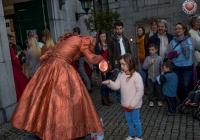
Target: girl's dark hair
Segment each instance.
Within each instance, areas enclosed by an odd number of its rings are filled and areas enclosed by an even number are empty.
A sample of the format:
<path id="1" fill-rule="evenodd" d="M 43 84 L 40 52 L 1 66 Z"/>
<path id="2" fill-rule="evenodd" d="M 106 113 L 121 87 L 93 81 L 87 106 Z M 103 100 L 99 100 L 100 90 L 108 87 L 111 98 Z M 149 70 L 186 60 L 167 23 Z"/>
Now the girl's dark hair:
<path id="1" fill-rule="evenodd" d="M 106 39 L 105 43 L 107 44 L 108 37 L 107 33 L 105 29 L 102 29 L 98 31 L 98 41 L 102 47 L 103 45 L 102 41 L 101 43 L 100 35 L 102 34 L 106 34 Z"/>
<path id="2" fill-rule="evenodd" d="M 145 35 L 145 31 L 144 27 L 140 26 L 138 27 L 137 28 L 137 29 L 141 28 L 143 32 L 142 36 Z"/>
<path id="3" fill-rule="evenodd" d="M 170 68 L 171 71 L 173 69 L 175 65 L 174 64 L 171 60 L 168 60 L 163 62 L 163 66 L 167 67 L 165 68 Z"/>
<path id="4" fill-rule="evenodd" d="M 136 62 L 134 58 L 130 53 L 125 53 L 127 54 L 122 55 L 119 60 L 122 60 L 123 59 L 127 65 L 128 69 L 130 73 L 130 75 L 127 79 L 127 81 L 131 78 L 134 72 L 137 71 L 138 73 L 138 68 L 136 64 Z"/>
<path id="5" fill-rule="evenodd" d="M 179 23 L 175 24 L 175 27 L 177 25 L 181 25 L 183 29 L 185 29 L 184 35 L 187 36 L 191 37 L 189 36 L 191 36 L 188 31 L 187 26 L 182 22 L 177 22 Z"/>

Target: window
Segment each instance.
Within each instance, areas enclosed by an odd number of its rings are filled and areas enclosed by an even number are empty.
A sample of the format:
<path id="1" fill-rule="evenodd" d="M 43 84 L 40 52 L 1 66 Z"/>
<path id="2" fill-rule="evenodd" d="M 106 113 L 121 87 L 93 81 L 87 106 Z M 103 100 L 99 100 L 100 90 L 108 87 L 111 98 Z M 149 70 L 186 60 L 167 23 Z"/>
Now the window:
<path id="1" fill-rule="evenodd" d="M 109 9 L 108 0 L 94 0 L 94 9 L 95 11 L 99 11 L 107 9 Z"/>

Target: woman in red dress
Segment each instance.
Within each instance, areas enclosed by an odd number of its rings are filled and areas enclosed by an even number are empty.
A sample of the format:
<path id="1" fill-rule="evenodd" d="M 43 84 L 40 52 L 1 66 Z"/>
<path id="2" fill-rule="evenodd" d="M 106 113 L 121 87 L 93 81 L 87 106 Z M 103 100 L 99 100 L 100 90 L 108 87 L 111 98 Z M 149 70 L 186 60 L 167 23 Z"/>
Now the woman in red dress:
<path id="1" fill-rule="evenodd" d="M 93 38 L 88 36 L 84 37 L 74 36 L 70 36 L 72 34 L 66 33 L 63 39 L 56 46 L 54 50 L 49 50 L 40 58 L 42 62 L 41 66 L 39 68 L 29 82 L 22 95 L 20 99 L 13 115 L 10 122 L 14 127 L 32 132 L 44 140 L 70 140 L 84 136 L 91 133 L 97 133 L 103 131 L 103 127 L 101 123 L 89 94 L 85 86 L 76 70 L 72 67 L 71 62 L 77 60 L 82 54 L 91 64 L 97 64 L 104 59 L 100 56 L 94 54 L 94 50 L 95 42 Z"/>
<path id="2" fill-rule="evenodd" d="M 22 73 L 22 68 L 20 62 L 19 58 L 18 60 L 18 56 L 19 52 L 16 56 L 15 50 L 10 46 L 9 49 L 10 47 L 10 53 L 12 65 L 14 79 L 16 92 L 17 97 L 17 101 L 19 100 L 21 95 L 25 88 L 28 82 L 28 80 L 26 76 Z"/>

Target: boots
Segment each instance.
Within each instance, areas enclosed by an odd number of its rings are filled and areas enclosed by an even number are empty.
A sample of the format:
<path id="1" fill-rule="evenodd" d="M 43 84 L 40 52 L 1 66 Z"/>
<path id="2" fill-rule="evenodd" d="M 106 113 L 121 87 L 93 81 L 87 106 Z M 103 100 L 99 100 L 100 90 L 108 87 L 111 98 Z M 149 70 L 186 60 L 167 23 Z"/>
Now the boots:
<path id="1" fill-rule="evenodd" d="M 114 103 L 109 97 L 109 95 L 107 95 L 106 98 L 109 104 L 110 102 L 111 104 Z"/>
<path id="2" fill-rule="evenodd" d="M 109 103 L 105 97 L 102 97 L 102 105 L 110 106 L 109 105 Z"/>

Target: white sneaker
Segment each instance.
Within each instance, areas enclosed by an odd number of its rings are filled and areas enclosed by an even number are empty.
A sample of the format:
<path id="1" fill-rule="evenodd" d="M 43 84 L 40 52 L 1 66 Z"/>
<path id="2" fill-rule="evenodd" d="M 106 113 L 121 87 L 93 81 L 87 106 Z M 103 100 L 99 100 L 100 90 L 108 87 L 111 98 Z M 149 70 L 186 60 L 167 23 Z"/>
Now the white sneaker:
<path id="1" fill-rule="evenodd" d="M 154 106 L 154 102 L 150 102 L 149 105 L 151 107 L 153 107 Z"/>
<path id="2" fill-rule="evenodd" d="M 136 140 L 130 136 L 129 136 L 124 140 Z"/>
<path id="3" fill-rule="evenodd" d="M 135 137 L 135 140 L 144 140 L 141 138 Z"/>
<path id="4" fill-rule="evenodd" d="M 159 107 L 163 106 L 162 100 L 161 102 L 160 100 L 157 104 L 159 105 L 157 106 L 161 106 Z"/>

